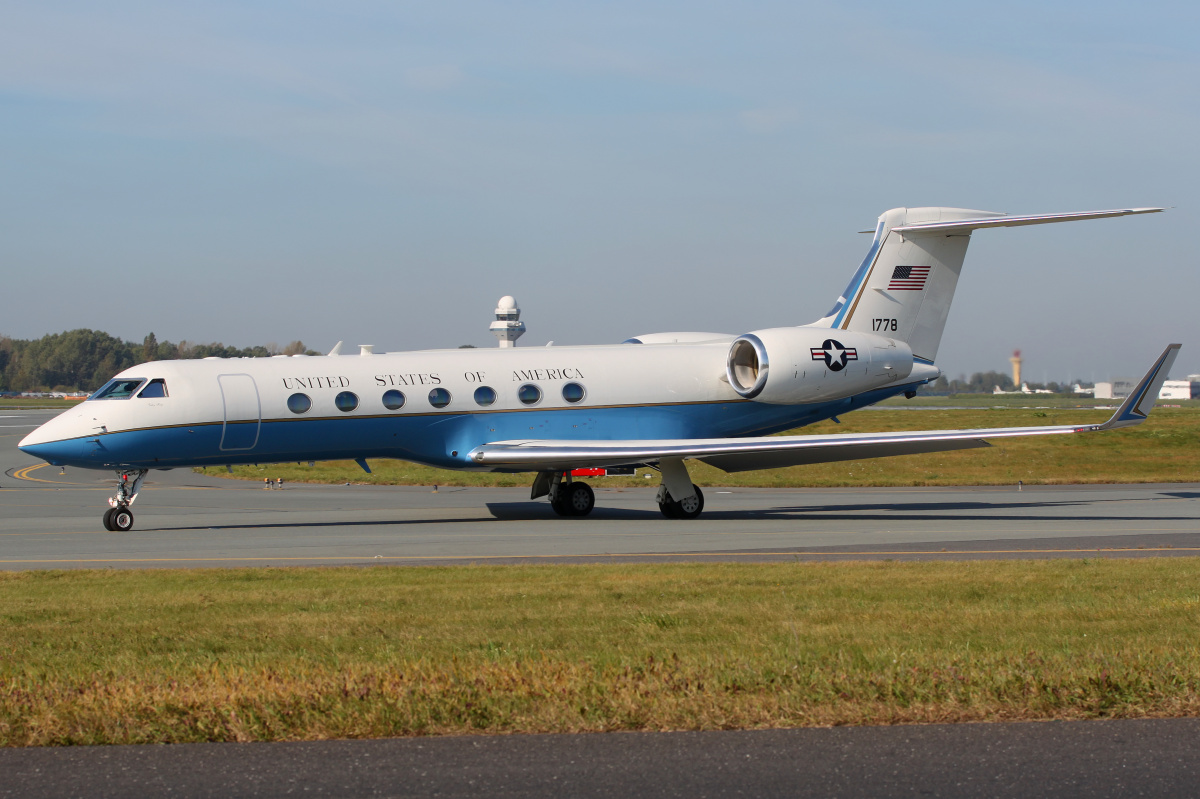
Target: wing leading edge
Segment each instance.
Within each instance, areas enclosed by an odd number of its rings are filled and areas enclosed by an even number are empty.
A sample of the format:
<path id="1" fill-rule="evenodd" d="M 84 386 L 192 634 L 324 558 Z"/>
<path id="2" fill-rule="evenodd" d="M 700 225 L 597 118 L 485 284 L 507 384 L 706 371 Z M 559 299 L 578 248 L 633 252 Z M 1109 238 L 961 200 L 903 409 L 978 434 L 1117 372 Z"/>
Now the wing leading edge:
<path id="1" fill-rule="evenodd" d="M 1112 417 L 1102 424 L 854 434 L 779 436 L 752 438 L 583 441 L 557 440 L 527 440 L 495 442 L 475 448 L 469 456 L 478 465 L 549 471 L 588 466 L 600 467 L 658 462 L 664 459 L 698 459 L 729 472 L 797 465 L 987 447 L 987 439 L 1043 435 L 1056 435 L 1100 431 L 1141 424 L 1151 411 L 1181 345 L 1170 344 Z"/>

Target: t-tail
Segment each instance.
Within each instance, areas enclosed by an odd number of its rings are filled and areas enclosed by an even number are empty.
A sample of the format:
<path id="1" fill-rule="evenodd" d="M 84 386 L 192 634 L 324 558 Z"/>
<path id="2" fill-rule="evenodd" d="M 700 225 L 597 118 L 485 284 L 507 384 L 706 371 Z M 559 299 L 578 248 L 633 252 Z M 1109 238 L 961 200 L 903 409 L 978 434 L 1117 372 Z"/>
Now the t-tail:
<path id="1" fill-rule="evenodd" d="M 1157 212 L 1163 208 L 1143 208 L 1027 216 L 1013 216 L 997 213 L 948 207 L 895 208 L 880 215 L 870 251 L 829 313 L 811 326 L 880 334 L 907 342 L 916 360 L 934 363 L 972 232 L 982 228 L 1017 226 L 1103 218 Z"/>

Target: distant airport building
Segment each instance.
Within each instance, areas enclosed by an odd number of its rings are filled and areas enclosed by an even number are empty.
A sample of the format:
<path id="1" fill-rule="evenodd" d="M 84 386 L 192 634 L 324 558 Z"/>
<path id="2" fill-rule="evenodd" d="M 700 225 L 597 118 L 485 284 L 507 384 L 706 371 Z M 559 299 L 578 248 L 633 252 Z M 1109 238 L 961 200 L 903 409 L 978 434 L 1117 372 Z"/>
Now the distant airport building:
<path id="1" fill-rule="evenodd" d="M 1116 379 L 1109 382 L 1099 382 L 1095 383 L 1094 397 L 1098 399 L 1114 399 L 1127 397 L 1134 390 L 1134 381 L 1130 379 Z"/>
<path id="2" fill-rule="evenodd" d="M 1200 398 L 1200 380 L 1193 380 L 1199 375 L 1189 375 L 1187 380 L 1169 380 L 1165 381 L 1159 393 L 1159 399 L 1189 399 Z M 1099 382 L 1095 384 L 1095 399 L 1123 399 L 1133 392 L 1134 381 L 1126 379 L 1117 379 L 1110 382 Z"/>
<path id="3" fill-rule="evenodd" d="M 1185 380 L 1168 380 L 1164 382 L 1159 394 L 1159 399 L 1191 399 L 1200 398 L 1200 380 L 1195 380 L 1191 378 L 1200 378 L 1200 375 L 1193 375 Z"/>

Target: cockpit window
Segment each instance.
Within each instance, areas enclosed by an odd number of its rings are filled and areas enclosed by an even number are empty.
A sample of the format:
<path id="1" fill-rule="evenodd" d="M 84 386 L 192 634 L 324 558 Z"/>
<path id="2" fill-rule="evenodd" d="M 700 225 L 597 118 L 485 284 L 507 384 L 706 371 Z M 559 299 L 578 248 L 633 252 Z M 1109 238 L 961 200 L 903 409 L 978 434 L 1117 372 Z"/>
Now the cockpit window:
<path id="1" fill-rule="evenodd" d="M 124 378 L 112 380 L 91 396 L 88 400 L 106 400 L 129 399 L 145 381 L 143 378 Z"/>
<path id="2" fill-rule="evenodd" d="M 154 379 L 138 394 L 138 398 L 163 398 L 169 396 L 163 379 Z"/>

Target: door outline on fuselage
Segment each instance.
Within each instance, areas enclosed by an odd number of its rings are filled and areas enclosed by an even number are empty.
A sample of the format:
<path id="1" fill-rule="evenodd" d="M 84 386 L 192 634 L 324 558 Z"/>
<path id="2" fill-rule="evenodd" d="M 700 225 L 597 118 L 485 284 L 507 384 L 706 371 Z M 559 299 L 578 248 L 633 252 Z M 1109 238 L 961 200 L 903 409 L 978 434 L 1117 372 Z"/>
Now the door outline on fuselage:
<path id="1" fill-rule="evenodd" d="M 218 375 L 218 382 L 221 392 L 223 408 L 223 418 L 222 435 L 219 448 L 222 452 L 249 451 L 257 445 L 261 427 L 261 403 L 255 380 L 251 375 L 244 373 Z M 252 421 L 253 425 L 245 424 Z"/>

